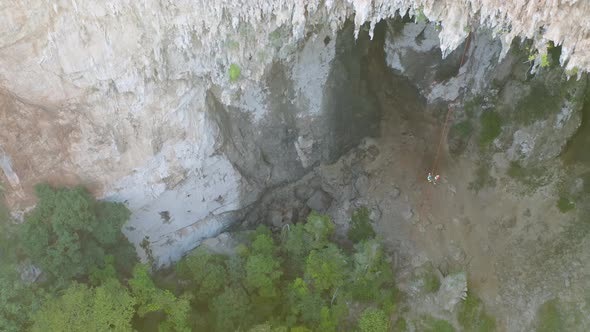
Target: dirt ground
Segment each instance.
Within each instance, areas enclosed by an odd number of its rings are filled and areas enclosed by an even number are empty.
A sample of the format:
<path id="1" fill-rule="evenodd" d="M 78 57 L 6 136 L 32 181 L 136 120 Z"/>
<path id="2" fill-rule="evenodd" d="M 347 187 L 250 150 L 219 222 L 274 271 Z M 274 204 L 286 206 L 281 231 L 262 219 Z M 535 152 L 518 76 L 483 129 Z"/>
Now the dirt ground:
<path id="1" fill-rule="evenodd" d="M 557 297 L 575 304 L 581 301 L 575 294 L 584 289 L 586 271 L 582 267 L 575 269 L 568 260 L 576 261 L 581 266 L 588 266 L 588 257 L 583 252 L 573 251 L 571 255 L 557 258 L 555 264 L 546 263 L 552 259 L 546 244 L 555 242 L 572 216 L 558 211 L 554 189 L 556 180 L 532 193 L 523 194 L 518 190 L 519 184 L 505 175 L 508 163 L 501 152 L 493 157 L 492 174 L 497 180 L 497 185 L 476 192 L 468 188 L 477 167 L 478 153 L 477 147 L 468 148 L 460 157 L 452 158 L 445 140 L 441 148 L 437 173 L 441 175 L 441 182 L 435 187 L 427 182 L 426 177 L 433 164 L 444 121 L 426 109 L 426 105 L 409 86 L 392 82 L 397 89 L 408 89 L 391 95 L 384 90 L 379 97 L 386 112 L 382 122 L 381 137 L 373 142 L 381 152 L 375 160 L 366 162 L 364 166 L 369 175 L 370 187 L 366 199 L 378 203 L 382 216 L 376 226 L 378 232 L 394 252 L 402 257 L 398 266 L 402 273 L 428 261 L 444 273 L 450 270 L 462 269 L 467 272 L 469 289 L 483 299 L 488 312 L 496 316 L 498 331 L 527 331 L 533 326 L 537 307 L 549 299 Z M 564 272 L 563 266 L 569 266 L 570 272 Z M 557 160 L 555 171 L 560 172 Z"/>

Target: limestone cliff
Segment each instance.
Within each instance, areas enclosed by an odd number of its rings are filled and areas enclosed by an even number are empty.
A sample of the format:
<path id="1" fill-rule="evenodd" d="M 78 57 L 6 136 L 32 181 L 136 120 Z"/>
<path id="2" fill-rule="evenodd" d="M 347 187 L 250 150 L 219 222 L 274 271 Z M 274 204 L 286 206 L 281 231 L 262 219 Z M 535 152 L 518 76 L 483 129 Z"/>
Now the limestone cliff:
<path id="1" fill-rule="evenodd" d="M 298 178 L 320 161 L 330 161 L 374 131 L 379 110 L 372 102 L 362 68 L 368 41 L 378 21 L 406 13 L 423 15 L 440 26 L 439 34 L 441 55 L 446 56 L 463 42 L 471 28 L 486 26 L 502 42 L 504 53 L 515 36 L 532 38 L 542 54 L 549 39 L 563 46 L 560 61 L 569 68 L 589 69 L 590 2 L 582 1 L 469 0 L 404 0 L 294 1 L 284 0 L 82 1 L 60 1 L 26 0 L 0 3 L 0 160 L 9 204 L 17 210 L 31 206 L 32 185 L 43 180 L 58 184 L 86 184 L 100 197 L 125 202 L 135 214 L 124 230 L 145 257 L 148 251 L 159 264 L 166 264 L 242 217 L 267 189 Z M 363 23 L 369 22 L 368 31 L 362 32 Z M 345 24 L 351 18 L 355 25 Z"/>

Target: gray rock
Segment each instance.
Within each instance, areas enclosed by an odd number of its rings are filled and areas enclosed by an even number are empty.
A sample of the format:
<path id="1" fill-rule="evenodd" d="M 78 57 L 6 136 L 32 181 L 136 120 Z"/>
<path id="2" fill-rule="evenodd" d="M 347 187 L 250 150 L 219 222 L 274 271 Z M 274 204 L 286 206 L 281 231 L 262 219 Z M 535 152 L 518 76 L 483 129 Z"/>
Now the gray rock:
<path id="1" fill-rule="evenodd" d="M 273 226 L 277 228 L 279 228 L 283 226 L 283 213 L 277 210 L 273 210 L 268 213 L 267 218 L 267 222 L 271 224 Z"/>
<path id="2" fill-rule="evenodd" d="M 322 190 L 317 190 L 309 199 L 305 204 L 311 209 L 317 211 L 321 213 L 325 213 L 330 207 L 332 202 L 332 197 L 328 194 Z"/>
<path id="3" fill-rule="evenodd" d="M 404 219 L 404 220 L 409 221 L 413 218 L 414 214 L 414 210 L 409 206 L 407 206 L 403 208 L 401 214 Z"/>
<path id="4" fill-rule="evenodd" d="M 17 268 L 21 280 L 26 283 L 31 284 L 37 281 L 42 272 L 41 269 L 34 265 L 29 263 L 24 263 L 26 264 L 19 265 Z"/>
<path id="5" fill-rule="evenodd" d="M 304 201 L 308 200 L 311 195 L 312 195 L 314 191 L 315 190 L 306 184 L 298 186 L 294 189 L 294 194 L 296 198 L 302 201 Z"/>
<path id="6" fill-rule="evenodd" d="M 368 176 L 367 176 L 363 174 L 356 178 L 355 182 L 354 183 L 354 188 L 357 194 L 361 196 L 365 196 L 367 193 L 369 189 L 370 185 Z"/>
<path id="7" fill-rule="evenodd" d="M 396 186 L 395 188 L 394 186 L 391 192 L 391 197 L 394 199 L 400 198 L 399 197 L 401 193 L 400 189 Z"/>

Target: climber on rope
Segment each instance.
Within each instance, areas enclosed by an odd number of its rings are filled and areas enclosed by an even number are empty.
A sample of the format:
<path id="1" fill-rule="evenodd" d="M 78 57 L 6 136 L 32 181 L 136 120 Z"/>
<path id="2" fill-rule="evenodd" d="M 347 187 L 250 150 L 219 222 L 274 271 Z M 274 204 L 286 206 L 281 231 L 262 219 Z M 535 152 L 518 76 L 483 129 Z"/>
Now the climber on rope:
<path id="1" fill-rule="evenodd" d="M 440 179 L 440 175 L 432 176 L 432 173 L 429 172 L 427 178 L 428 182 L 434 184 L 432 185 L 436 185 Z"/>

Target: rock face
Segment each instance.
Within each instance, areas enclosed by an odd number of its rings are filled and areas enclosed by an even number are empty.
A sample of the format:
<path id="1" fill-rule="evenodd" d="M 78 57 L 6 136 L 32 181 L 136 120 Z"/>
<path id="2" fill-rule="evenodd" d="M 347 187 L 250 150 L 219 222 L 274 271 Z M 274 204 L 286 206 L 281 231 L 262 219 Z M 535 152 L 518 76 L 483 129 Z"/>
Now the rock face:
<path id="1" fill-rule="evenodd" d="M 572 1 L 558 7 L 555 2 L 528 4 L 490 0 L 469 2 L 424 0 L 410 1 L 284 1 L 177 1 L 171 4 L 152 0 L 136 3 L 120 0 L 106 2 L 30 0 L 0 4 L 0 161 L 9 204 L 15 209 L 24 209 L 33 204 L 32 185 L 44 181 L 60 185 L 85 184 L 100 197 L 126 203 L 134 215 L 123 230 L 145 258 L 147 246 L 158 266 L 166 264 L 246 215 L 249 208 L 270 188 L 296 180 L 320 162 L 333 161 L 364 138 L 377 132 L 380 111 L 374 102 L 367 76 L 367 54 L 375 44 L 369 41 L 376 23 L 399 12 L 421 13 L 440 24 L 440 33 L 432 25 L 424 26 L 431 44 L 420 46 L 433 59 L 449 55 L 450 63 L 460 52 L 450 53 L 462 43 L 475 20 L 492 27 L 506 48 L 514 36 L 530 36 L 540 48 L 549 39 L 563 43 L 561 61 L 569 67 L 590 68 L 587 37 L 590 24 L 585 18 L 590 6 L 586 1 Z M 409 53 L 398 54 L 399 66 L 408 66 Z M 412 26 L 403 35 L 413 37 L 421 26 Z M 360 28 L 369 21 L 369 32 Z M 354 14 L 354 24 L 345 23 Z M 432 94 L 439 90 L 423 88 Z M 458 89 L 452 84 L 444 89 Z"/>

